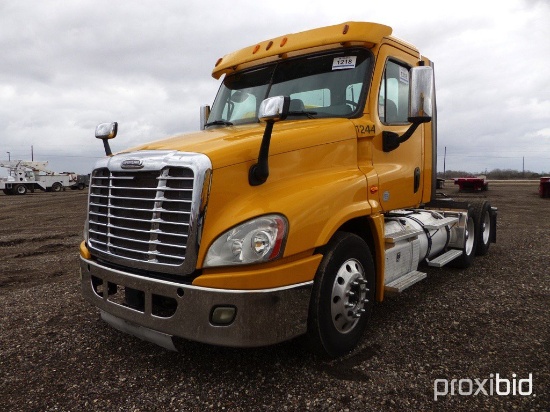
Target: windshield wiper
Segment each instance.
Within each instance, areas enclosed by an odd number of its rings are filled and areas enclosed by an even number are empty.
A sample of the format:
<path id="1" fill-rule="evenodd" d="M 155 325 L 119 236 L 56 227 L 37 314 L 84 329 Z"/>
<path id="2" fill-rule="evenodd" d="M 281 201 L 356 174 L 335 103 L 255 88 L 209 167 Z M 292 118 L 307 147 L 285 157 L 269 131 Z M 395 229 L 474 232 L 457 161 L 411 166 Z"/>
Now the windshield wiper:
<path id="1" fill-rule="evenodd" d="M 289 111 L 288 114 L 290 116 L 306 116 L 310 119 L 313 119 L 318 113 L 314 111 Z"/>
<path id="2" fill-rule="evenodd" d="M 233 126 L 233 123 L 225 120 L 214 120 L 216 121 L 209 122 L 205 124 L 205 127 L 217 125 L 229 126 Z"/>

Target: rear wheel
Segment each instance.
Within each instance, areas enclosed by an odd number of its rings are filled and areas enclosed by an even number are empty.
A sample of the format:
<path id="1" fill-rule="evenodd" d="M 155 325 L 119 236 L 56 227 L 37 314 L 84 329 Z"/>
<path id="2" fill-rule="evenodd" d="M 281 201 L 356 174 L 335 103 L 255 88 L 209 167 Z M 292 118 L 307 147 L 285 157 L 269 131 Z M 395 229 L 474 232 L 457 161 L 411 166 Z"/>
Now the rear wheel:
<path id="1" fill-rule="evenodd" d="M 492 226 L 491 206 L 489 202 L 485 201 L 481 201 L 473 204 L 474 210 L 473 215 L 475 223 L 477 240 L 476 251 L 476 255 L 482 256 L 487 254 L 488 252 L 491 241 L 491 234 L 494 229 Z"/>
<path id="2" fill-rule="evenodd" d="M 467 221 L 465 225 L 465 229 L 463 250 L 463 254 L 459 257 L 450 262 L 451 266 L 459 268 L 465 268 L 469 267 L 472 263 L 476 253 L 477 240 L 476 227 L 476 223 L 474 217 L 474 208 L 469 206 L 468 211 L 468 216 Z"/>
<path id="3" fill-rule="evenodd" d="M 62 189 L 62 185 L 58 182 L 56 182 L 52 185 L 51 190 L 54 192 L 60 192 Z"/>
<path id="4" fill-rule="evenodd" d="M 18 195 L 23 195 L 27 193 L 27 189 L 25 185 L 21 184 L 18 185 L 17 185 L 13 188 L 13 192 Z"/>
<path id="5" fill-rule="evenodd" d="M 316 275 L 310 305 L 308 324 L 308 340 L 314 352 L 322 356 L 335 357 L 340 356 L 352 350 L 358 343 L 364 331 L 371 313 L 374 301 L 375 285 L 374 265 L 370 251 L 363 239 L 350 233 L 338 232 L 329 243 Z"/>

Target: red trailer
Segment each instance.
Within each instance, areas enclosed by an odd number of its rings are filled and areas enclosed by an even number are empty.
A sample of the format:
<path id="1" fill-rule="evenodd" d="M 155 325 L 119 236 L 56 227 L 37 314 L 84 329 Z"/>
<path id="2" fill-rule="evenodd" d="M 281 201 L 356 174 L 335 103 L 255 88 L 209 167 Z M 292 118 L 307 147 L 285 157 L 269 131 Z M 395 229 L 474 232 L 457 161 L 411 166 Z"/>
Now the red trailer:
<path id="1" fill-rule="evenodd" d="M 454 184 L 459 186 L 459 191 L 468 190 L 479 191 L 484 191 L 488 190 L 488 183 L 485 179 L 485 177 L 463 177 L 454 179 Z"/>
<path id="2" fill-rule="evenodd" d="M 539 193 L 540 197 L 550 197 L 550 177 L 541 177 L 540 180 Z"/>

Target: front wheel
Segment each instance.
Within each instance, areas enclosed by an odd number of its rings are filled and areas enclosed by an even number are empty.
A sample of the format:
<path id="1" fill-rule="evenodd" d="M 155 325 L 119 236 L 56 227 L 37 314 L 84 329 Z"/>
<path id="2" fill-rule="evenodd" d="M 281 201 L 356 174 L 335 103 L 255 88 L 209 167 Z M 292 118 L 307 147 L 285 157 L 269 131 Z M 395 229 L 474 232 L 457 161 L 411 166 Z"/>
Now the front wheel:
<path id="1" fill-rule="evenodd" d="M 335 357 L 340 356 L 352 350 L 358 343 L 364 331 L 373 308 L 375 292 L 375 276 L 373 260 L 368 246 L 363 239 L 353 234 L 342 232 L 338 232 L 328 244 L 315 278 L 310 305 L 308 323 L 308 340 L 314 352 L 322 356 Z"/>

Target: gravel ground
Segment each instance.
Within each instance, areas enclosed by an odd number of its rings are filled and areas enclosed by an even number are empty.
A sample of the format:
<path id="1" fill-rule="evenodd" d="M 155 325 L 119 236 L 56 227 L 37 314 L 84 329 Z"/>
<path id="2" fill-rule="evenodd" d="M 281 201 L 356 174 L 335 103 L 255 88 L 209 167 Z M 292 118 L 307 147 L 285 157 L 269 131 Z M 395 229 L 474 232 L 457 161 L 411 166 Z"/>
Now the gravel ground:
<path id="1" fill-rule="evenodd" d="M 487 256 L 478 258 L 468 270 L 426 268 L 429 277 L 398 296 L 377 305 L 360 347 L 345 357 L 330 361 L 317 359 L 306 351 L 300 339 L 265 348 L 249 349 L 229 349 L 188 342 L 180 353 L 173 353 L 114 330 L 100 320 L 97 310 L 84 301 L 79 290 L 77 248 L 81 238 L 87 197 L 85 192 L 37 193 L 21 196 L 0 196 L 0 411 L 153 411 L 253 410 L 400 411 L 550 411 L 549 324 L 550 270 L 550 200 L 537 197 L 537 183 L 522 184 L 491 184 L 488 192 L 464 194 L 451 187 L 445 190 L 455 198 L 487 197 L 499 209 L 498 238 Z M 459 395 L 481 389 L 488 393 L 497 376 L 511 381 L 531 378 L 531 395 L 495 394 Z M 447 378 L 449 393 L 434 400 L 434 381 Z M 444 392 L 444 381 L 438 381 L 438 392 Z M 519 389 L 530 390 L 526 380 Z M 455 394 L 450 395 L 453 378 Z M 506 390 L 506 384 L 501 382 L 500 390 Z"/>

